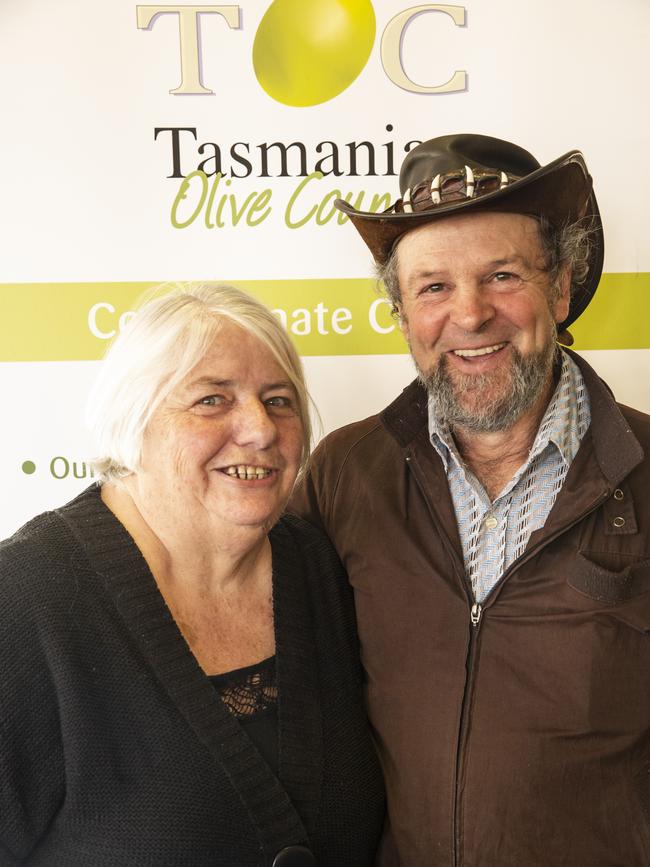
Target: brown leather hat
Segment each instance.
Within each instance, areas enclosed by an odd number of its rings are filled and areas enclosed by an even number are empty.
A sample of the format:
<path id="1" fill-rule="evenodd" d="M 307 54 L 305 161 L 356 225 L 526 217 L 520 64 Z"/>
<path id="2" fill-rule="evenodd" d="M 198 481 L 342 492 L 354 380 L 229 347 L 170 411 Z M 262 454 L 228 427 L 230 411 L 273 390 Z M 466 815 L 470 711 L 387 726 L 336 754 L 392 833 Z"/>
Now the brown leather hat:
<path id="1" fill-rule="evenodd" d="M 398 240 L 407 232 L 423 224 L 466 211 L 497 211 L 544 217 L 557 226 L 582 220 L 592 229 L 589 272 L 581 285 L 573 287 L 569 315 L 558 328 L 563 331 L 585 310 L 596 290 L 602 270 L 604 250 L 602 224 L 589 173 L 582 152 L 572 151 L 543 167 L 529 152 L 510 142 L 483 135 L 458 134 L 434 138 L 417 146 L 406 156 L 400 174 L 401 199 L 382 213 L 358 211 L 341 198 L 335 202 L 336 207 L 351 219 L 378 264 L 385 263 Z"/>

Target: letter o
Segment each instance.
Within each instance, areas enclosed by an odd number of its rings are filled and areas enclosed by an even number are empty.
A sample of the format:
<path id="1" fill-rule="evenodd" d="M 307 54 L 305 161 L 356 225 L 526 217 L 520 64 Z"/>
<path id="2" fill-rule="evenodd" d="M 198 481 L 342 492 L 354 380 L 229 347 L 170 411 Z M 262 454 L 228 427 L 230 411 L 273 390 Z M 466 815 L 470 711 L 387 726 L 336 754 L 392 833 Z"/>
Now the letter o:
<path id="1" fill-rule="evenodd" d="M 136 315 L 135 311 L 125 311 L 120 317 L 118 323 L 120 332 L 124 330 L 124 329 L 134 317 Z"/>
<path id="2" fill-rule="evenodd" d="M 51 460 L 50 465 L 50 471 L 52 476 L 57 479 L 62 479 L 66 478 L 69 474 L 70 470 L 70 466 L 68 461 L 65 457 L 61 456 L 56 456 Z M 56 472 L 56 466 L 57 462 L 63 462 L 64 471 L 61 475 Z"/>

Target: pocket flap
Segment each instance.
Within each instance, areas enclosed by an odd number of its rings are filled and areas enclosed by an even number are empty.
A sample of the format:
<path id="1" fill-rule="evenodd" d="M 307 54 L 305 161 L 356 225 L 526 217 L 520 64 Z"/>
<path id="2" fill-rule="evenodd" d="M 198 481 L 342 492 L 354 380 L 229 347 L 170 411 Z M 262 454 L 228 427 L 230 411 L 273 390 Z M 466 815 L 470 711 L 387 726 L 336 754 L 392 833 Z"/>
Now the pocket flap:
<path id="1" fill-rule="evenodd" d="M 650 559 L 635 562 L 626 566 L 619 571 L 613 571 L 589 558 L 585 553 L 579 552 L 571 574 L 568 579 L 568 584 L 576 590 L 597 601 L 609 604 L 615 604 L 627 601 L 650 591 Z M 594 552 L 593 556 L 599 556 Z"/>

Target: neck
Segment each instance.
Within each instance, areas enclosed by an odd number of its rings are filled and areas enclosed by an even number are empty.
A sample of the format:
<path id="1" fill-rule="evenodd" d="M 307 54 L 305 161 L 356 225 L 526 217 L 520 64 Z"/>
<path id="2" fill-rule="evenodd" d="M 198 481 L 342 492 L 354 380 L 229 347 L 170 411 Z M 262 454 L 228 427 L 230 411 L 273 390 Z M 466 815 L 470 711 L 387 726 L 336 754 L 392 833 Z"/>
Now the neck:
<path id="1" fill-rule="evenodd" d="M 526 461 L 533 445 L 543 416 L 552 395 L 553 382 L 552 379 L 533 406 L 525 413 L 507 431 L 483 432 L 470 431 L 459 427 L 454 429 L 453 434 L 459 453 L 464 461 L 485 489 L 491 500 L 495 499 L 506 484 Z"/>
<path id="2" fill-rule="evenodd" d="M 158 513 L 155 509 L 148 509 L 137 493 L 137 483 L 131 478 L 120 484 L 107 484 L 102 487 L 102 499 L 131 535 L 146 561 L 159 586 L 165 585 L 204 595 L 227 594 L 256 583 L 262 577 L 267 576 L 270 569 L 271 552 L 267 534 L 260 528 L 241 528 L 220 533 L 218 528 L 206 528 L 183 520 L 182 516 Z"/>

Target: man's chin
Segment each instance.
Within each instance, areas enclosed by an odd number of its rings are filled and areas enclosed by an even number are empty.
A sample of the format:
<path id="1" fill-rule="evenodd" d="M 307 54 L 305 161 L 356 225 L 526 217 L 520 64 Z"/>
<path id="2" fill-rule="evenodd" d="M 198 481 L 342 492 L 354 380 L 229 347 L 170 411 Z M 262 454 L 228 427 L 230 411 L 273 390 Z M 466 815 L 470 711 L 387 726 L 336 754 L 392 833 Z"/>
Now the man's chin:
<path id="1" fill-rule="evenodd" d="M 433 399 L 437 418 L 451 428 L 460 428 L 469 432 L 484 433 L 508 430 L 529 410 L 533 407 L 548 387 L 551 378 L 555 346 L 554 342 L 552 347 L 530 356 L 523 356 L 513 348 L 511 362 L 507 367 L 486 373 L 472 374 L 463 374 L 452 368 L 447 361 L 446 356 L 442 356 L 435 367 L 425 373 L 419 372 L 421 382 Z"/>

